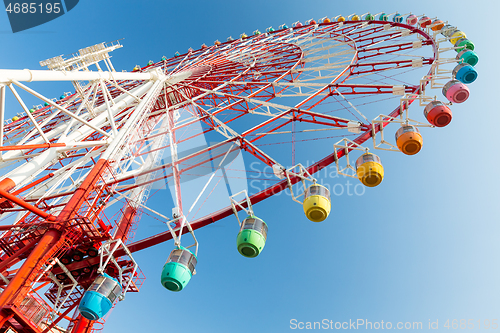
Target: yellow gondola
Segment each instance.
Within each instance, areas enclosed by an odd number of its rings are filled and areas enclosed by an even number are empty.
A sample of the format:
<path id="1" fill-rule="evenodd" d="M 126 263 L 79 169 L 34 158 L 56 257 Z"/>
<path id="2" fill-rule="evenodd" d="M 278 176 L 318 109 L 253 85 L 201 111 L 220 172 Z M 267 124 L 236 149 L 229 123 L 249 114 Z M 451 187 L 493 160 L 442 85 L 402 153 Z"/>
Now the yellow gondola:
<path id="1" fill-rule="evenodd" d="M 320 222 L 326 219 L 330 213 L 331 207 L 330 195 L 329 190 L 325 187 L 321 185 L 314 183 L 305 191 L 304 196 L 303 208 L 306 215 L 308 219 L 314 222 Z"/>
<path id="2" fill-rule="evenodd" d="M 356 164 L 356 172 L 359 180 L 366 186 L 370 187 L 374 187 L 378 185 L 382 182 L 384 175 L 384 170 L 379 157 L 377 155 L 369 153 L 365 153 L 357 159 Z"/>
<path id="3" fill-rule="evenodd" d="M 462 38 L 466 38 L 467 37 L 465 33 L 459 30 L 456 30 L 451 36 L 450 40 L 451 44 L 453 44 L 454 45 L 458 40 Z"/>

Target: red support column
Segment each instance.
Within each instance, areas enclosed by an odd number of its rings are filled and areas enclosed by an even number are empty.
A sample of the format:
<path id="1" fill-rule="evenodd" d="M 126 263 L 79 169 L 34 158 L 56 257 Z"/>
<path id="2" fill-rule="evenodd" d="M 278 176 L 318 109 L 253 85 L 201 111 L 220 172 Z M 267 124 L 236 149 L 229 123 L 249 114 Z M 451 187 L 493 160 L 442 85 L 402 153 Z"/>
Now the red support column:
<path id="1" fill-rule="evenodd" d="M 16 292 L 18 292 L 23 286 L 25 282 L 31 274 L 37 273 L 32 271 L 42 257 L 60 240 L 61 232 L 55 229 L 50 229 L 42 237 L 37 245 L 34 249 L 5 289 L 0 295 L 0 326 L 1 328 L 8 319 L 9 314 L 3 309 L 12 299 Z"/>
<path id="2" fill-rule="evenodd" d="M 15 187 L 15 183 L 10 178 L 6 178 L 1 181 L 0 182 L 0 190 L 7 191 L 8 191 Z"/>
<path id="3" fill-rule="evenodd" d="M 57 219 L 58 222 L 63 222 L 68 220 L 72 218 L 83 203 L 84 200 L 88 194 L 92 191 L 100 176 L 104 173 L 106 168 L 108 164 L 107 160 L 100 159 L 93 168 L 78 189 L 74 193 L 72 197 L 58 216 Z"/>
<path id="4" fill-rule="evenodd" d="M 56 217 L 51 215 L 40 209 L 36 207 L 29 204 L 23 200 L 13 195 L 8 192 L 1 189 L 0 190 L 0 197 L 2 197 L 16 204 L 49 221 L 53 221 L 56 220 Z"/>
<path id="5" fill-rule="evenodd" d="M 19 256 L 20 256 L 28 250 L 30 249 L 39 241 L 40 237 L 38 237 L 17 251 L 13 254 L 3 260 L 0 264 L 0 273 L 3 273 L 6 268 L 11 266 L 18 262 L 19 260 Z"/>
<path id="6" fill-rule="evenodd" d="M 93 325 L 93 322 L 87 319 L 80 315 L 78 316 L 78 320 L 75 326 L 72 330 L 72 333 L 85 333 L 90 332 L 91 329 Z"/>
<path id="7" fill-rule="evenodd" d="M 61 231 L 54 229 L 49 229 L 41 238 L 39 242 L 5 289 L 0 295 L 0 329 L 8 319 L 9 313 L 5 310 L 5 306 L 10 303 L 18 292 L 23 292 L 21 290 L 29 279 L 40 272 L 35 271 L 36 266 L 44 257 L 46 253 L 52 249 L 61 239 Z M 76 191 L 65 207 L 57 217 L 56 222 L 61 225 L 63 225 L 76 214 L 88 194 L 92 191 L 100 176 L 105 172 L 108 162 L 101 159 L 96 164 L 82 184 Z M 0 189 L 4 191 L 12 189 L 15 185 L 13 181 L 8 178 L 0 181 Z"/>
<path id="8" fill-rule="evenodd" d="M 117 230 L 114 239 L 121 239 L 124 243 L 126 239 L 134 218 L 136 214 L 137 210 L 137 209 L 134 208 L 127 204 L 121 219 L 117 227 Z"/>

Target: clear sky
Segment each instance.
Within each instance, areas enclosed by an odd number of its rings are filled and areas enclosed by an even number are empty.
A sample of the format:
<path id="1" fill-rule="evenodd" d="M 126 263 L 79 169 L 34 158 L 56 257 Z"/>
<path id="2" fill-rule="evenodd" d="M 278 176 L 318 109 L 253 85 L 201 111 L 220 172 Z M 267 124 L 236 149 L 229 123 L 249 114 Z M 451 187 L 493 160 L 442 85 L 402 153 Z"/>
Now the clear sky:
<path id="1" fill-rule="evenodd" d="M 104 332 L 290 332 L 300 322 L 345 322 L 361 320 L 375 323 L 422 322 L 424 331 L 444 332 L 453 331 L 452 320 L 471 319 L 475 326 L 469 332 L 483 332 L 487 321 L 500 323 L 500 271 L 498 257 L 500 250 L 498 154 L 496 124 L 500 122 L 497 94 L 499 46 L 497 16 L 500 6 L 496 0 L 460 1 L 319 1 L 192 1 L 82 0 L 72 11 L 53 21 L 26 31 L 12 34 L 5 13 L 0 15 L 0 37 L 3 45 L 0 55 L 0 68 L 19 69 L 25 68 L 38 69 L 40 60 L 77 51 L 82 47 L 123 38 L 124 48 L 113 52 L 113 64 L 118 69 L 132 69 L 137 63 L 144 67 L 150 58 L 154 60 L 219 40 L 273 26 L 327 16 L 385 12 L 413 13 L 439 17 L 462 29 L 475 44 L 479 57 L 477 81 L 470 85 L 471 95 L 466 103 L 453 106 L 454 120 L 447 128 L 424 131 L 424 148 L 418 155 L 410 157 L 393 153 L 383 155 L 386 176 L 381 186 L 363 191 L 362 195 L 335 195 L 332 201 L 333 212 L 324 223 L 313 224 L 304 217 L 299 206 L 283 195 L 271 198 L 255 206 L 270 228 L 265 251 L 256 259 L 245 259 L 236 251 L 235 240 L 238 228 L 233 216 L 198 231 L 200 246 L 198 271 L 184 291 L 177 293 L 169 292 L 160 285 L 160 271 L 173 246 L 170 241 L 134 255 L 148 279 L 139 294 L 128 294 L 126 300 L 117 305 L 107 322 Z M 356 180 L 341 178 L 323 179 L 331 185 L 357 184 Z M 37 86 L 49 96 L 58 97 L 62 91 L 46 87 Z M 169 191 L 164 190 L 165 199 L 156 197 L 152 203 L 161 206 L 161 200 L 171 201 Z M 150 223 L 149 227 L 161 232 L 166 226 Z M 429 321 L 438 323 L 438 329 L 429 329 Z M 450 328 L 443 327 L 448 319 Z"/>

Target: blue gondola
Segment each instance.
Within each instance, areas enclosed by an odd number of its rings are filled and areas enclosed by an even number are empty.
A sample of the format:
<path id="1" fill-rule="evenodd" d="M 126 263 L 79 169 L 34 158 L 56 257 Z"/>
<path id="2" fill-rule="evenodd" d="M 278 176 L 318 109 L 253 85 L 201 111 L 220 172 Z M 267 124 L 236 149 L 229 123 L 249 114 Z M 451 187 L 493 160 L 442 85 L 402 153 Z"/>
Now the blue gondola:
<path id="1" fill-rule="evenodd" d="M 465 62 L 458 65 L 453 69 L 452 74 L 455 78 L 463 83 L 468 84 L 469 84 L 475 81 L 478 75 L 477 71 L 472 66 Z"/>
<path id="2" fill-rule="evenodd" d="M 403 20 L 403 16 L 400 14 L 395 14 L 393 18 L 393 21 L 397 23 L 402 23 Z"/>
<path id="3" fill-rule="evenodd" d="M 85 293 L 79 305 L 78 309 L 82 316 L 89 320 L 97 320 L 103 317 L 111 309 L 112 305 L 116 299 L 122 292 L 122 287 L 118 281 L 105 273 L 97 277 Z"/>

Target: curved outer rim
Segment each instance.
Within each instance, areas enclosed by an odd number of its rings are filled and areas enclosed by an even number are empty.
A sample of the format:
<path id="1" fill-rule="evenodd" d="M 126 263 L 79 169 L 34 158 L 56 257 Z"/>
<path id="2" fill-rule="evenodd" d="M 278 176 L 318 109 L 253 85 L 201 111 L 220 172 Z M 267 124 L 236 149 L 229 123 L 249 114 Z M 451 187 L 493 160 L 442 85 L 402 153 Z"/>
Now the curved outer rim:
<path id="1" fill-rule="evenodd" d="M 407 29 L 419 34 L 427 40 L 431 42 L 434 54 L 427 77 L 432 74 L 438 51 L 435 41 L 428 33 L 416 27 L 401 23 L 382 21 L 367 21 L 371 23 L 383 25 L 389 24 L 393 27 L 399 27 Z M 135 252 L 158 244 L 173 239 L 169 230 L 164 232 L 129 244 L 128 247 L 131 252 Z M 217 221 L 233 214 L 232 207 L 226 207 L 216 212 L 191 222 L 190 223 L 193 230 L 206 226 Z M 251 196 L 250 199 L 253 205 L 280 192 L 288 187 L 287 180 L 282 180 L 276 184 Z M 331 164 L 335 162 L 334 152 L 307 168 L 307 170 L 310 174 L 314 174 Z M 371 125 L 365 132 L 353 140 L 357 144 L 362 144 L 372 137 L 372 130 L 375 134 L 380 131 L 380 125 Z M 425 81 L 410 93 L 416 95 L 420 94 L 429 81 Z M 398 106 L 388 115 L 391 117 L 396 117 L 400 115 L 400 107 Z M 300 181 L 300 177 L 290 176 L 290 181 L 292 185 Z M 364 21 L 352 21 L 348 22 L 343 22 L 344 25 L 351 24 L 358 24 Z M 337 158 L 344 156 L 344 149 L 338 151 Z M 338 22 L 333 22 L 329 23 L 323 23 L 318 25 L 327 25 L 338 24 Z M 182 234 L 189 232 L 186 226 L 182 229 Z M 408 101 L 408 106 L 416 100 L 413 98 Z M 390 122 L 382 123 L 383 127 L 387 126 Z M 246 202 L 241 202 L 242 206 L 246 207 Z M 223 43 L 221 45 L 232 43 L 232 41 Z M 356 55 L 353 60 L 357 59 L 357 50 Z M 287 28 L 290 29 L 301 29 L 299 28 Z M 278 30 L 272 33 L 280 32 Z M 349 65 L 346 70 L 350 68 Z"/>

